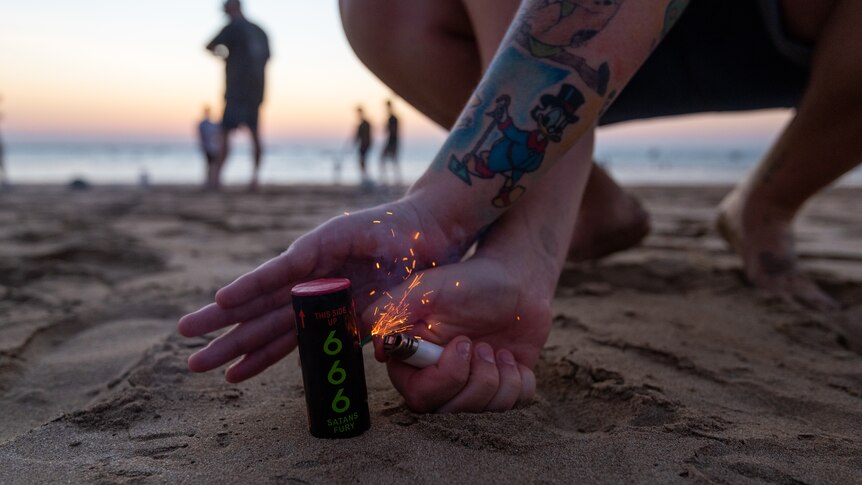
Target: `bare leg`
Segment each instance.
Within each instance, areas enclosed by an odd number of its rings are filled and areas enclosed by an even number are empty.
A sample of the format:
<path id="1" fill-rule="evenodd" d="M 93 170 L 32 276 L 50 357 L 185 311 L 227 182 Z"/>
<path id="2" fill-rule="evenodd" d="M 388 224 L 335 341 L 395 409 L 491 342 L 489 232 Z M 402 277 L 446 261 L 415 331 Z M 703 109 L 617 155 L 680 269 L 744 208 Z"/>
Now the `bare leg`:
<path id="1" fill-rule="evenodd" d="M 361 150 L 360 149 L 358 156 L 359 168 L 360 166 L 361 181 L 364 182 L 367 180 L 366 161 L 366 152 Z"/>
<path id="2" fill-rule="evenodd" d="M 218 191 L 221 187 L 221 173 L 229 155 L 230 149 L 230 144 L 229 140 L 231 131 L 223 131 L 221 138 L 221 146 L 219 156 L 216 158 L 211 166 L 210 173 L 210 177 L 208 187 L 209 189 Z"/>
<path id="3" fill-rule="evenodd" d="M 341 0 L 342 19 L 349 42 L 363 62 L 401 97 L 446 129 L 452 125 L 478 82 L 482 70 L 490 61 L 519 5 L 518 1 L 480 0 L 440 0 L 405 3 L 398 0 Z M 580 205 L 577 227 L 571 243 L 569 258 L 576 260 L 596 258 L 636 245 L 649 231 L 648 217 L 635 199 L 627 194 L 602 170 L 594 167 L 589 179 L 584 203 Z M 365 15 L 369 11 L 387 13 L 374 16 Z M 493 16 L 481 15 L 483 7 L 485 12 L 496 12 Z"/>
<path id="4" fill-rule="evenodd" d="M 253 171 L 248 190 L 252 192 L 258 190 L 259 178 L 259 174 L 262 156 L 262 145 L 259 133 L 259 131 L 255 129 L 256 130 L 250 130 L 253 144 Z"/>
<path id="5" fill-rule="evenodd" d="M 477 48 L 470 22 L 460 0 L 429 0 L 405 2 L 401 0 L 340 0 L 342 21 L 348 40 L 363 63 L 402 98 L 445 128 L 452 126 L 480 78 L 481 72 Z"/>
<path id="6" fill-rule="evenodd" d="M 862 31 L 857 27 L 862 15 L 862 3 L 852 0 L 837 1 L 821 29 L 813 62 L 810 82 L 796 115 L 755 171 L 723 201 L 718 222 L 719 228 L 731 247 L 742 257 L 748 278 L 756 285 L 814 307 L 824 309 L 834 307 L 835 302 L 797 271 L 792 226 L 795 217 L 806 201 L 862 161 L 862 92 L 859 88 L 859 81 L 862 77 L 862 60 L 859 50 L 847 47 L 862 45 Z M 793 18 L 794 9 L 789 9 L 787 13 Z"/>
<path id="7" fill-rule="evenodd" d="M 649 215 L 635 198 L 626 193 L 600 166 L 593 164 L 580 208 L 577 221 L 568 256 L 569 260 L 576 261 L 594 260 L 636 245 L 650 232 Z"/>
<path id="8" fill-rule="evenodd" d="M 388 185 L 388 180 L 386 162 L 387 155 L 385 150 L 380 154 L 379 165 L 379 182 L 381 186 Z"/>

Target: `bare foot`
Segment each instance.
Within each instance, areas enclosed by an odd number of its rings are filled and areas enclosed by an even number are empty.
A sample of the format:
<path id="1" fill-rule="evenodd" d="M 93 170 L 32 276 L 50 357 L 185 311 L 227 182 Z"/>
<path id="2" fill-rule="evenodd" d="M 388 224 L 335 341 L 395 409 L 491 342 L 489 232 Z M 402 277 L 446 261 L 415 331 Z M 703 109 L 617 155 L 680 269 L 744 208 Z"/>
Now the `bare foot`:
<path id="1" fill-rule="evenodd" d="M 814 282 L 800 273 L 797 267 L 792 228 L 793 214 L 786 214 L 779 210 L 746 202 L 741 190 L 737 189 L 730 193 L 721 203 L 716 224 L 718 231 L 732 249 L 742 258 L 746 276 L 752 284 L 778 295 L 790 301 L 796 301 L 806 306 L 819 310 L 830 310 L 838 308 L 838 303 L 817 286 Z"/>
<path id="2" fill-rule="evenodd" d="M 649 216 L 637 199 L 627 193 L 602 169 L 594 164 L 591 170 L 590 177 L 581 205 L 568 255 L 570 261 L 581 261 L 594 260 L 637 245 L 646 237 L 650 230 Z"/>

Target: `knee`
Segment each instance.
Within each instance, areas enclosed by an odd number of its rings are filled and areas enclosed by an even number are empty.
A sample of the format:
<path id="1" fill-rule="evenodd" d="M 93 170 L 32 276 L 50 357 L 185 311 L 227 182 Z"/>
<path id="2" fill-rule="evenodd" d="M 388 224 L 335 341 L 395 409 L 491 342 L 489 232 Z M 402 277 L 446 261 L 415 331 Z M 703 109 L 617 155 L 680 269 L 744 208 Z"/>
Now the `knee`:
<path id="1" fill-rule="evenodd" d="M 399 66 L 414 59 L 417 49 L 427 49 L 443 38 L 450 35 L 463 36 L 470 31 L 469 20 L 459 0 L 361 0 L 339 0 L 341 19 L 346 38 L 360 60 L 373 70 Z"/>
<path id="2" fill-rule="evenodd" d="M 392 49 L 399 44 L 401 34 L 400 23 L 392 20 L 398 19 L 398 0 L 340 0 L 339 4 L 342 23 L 346 38 L 358 57 L 367 64 L 372 65 L 391 53 Z"/>

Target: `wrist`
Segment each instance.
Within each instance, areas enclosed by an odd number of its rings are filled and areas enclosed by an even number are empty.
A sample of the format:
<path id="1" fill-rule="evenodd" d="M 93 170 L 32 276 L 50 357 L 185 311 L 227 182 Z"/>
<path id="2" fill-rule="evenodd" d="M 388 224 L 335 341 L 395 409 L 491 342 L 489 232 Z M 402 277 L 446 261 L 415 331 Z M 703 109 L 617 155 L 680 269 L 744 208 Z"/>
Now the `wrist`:
<path id="1" fill-rule="evenodd" d="M 417 184 L 409 190 L 402 200 L 411 206 L 424 222 L 430 220 L 434 227 L 426 227 L 425 230 L 434 230 L 450 244 L 466 249 L 470 245 L 474 242 L 482 230 L 490 222 L 483 222 L 484 214 L 480 214 L 471 204 L 449 190 L 438 190 L 449 188 L 425 186 Z M 422 224 L 428 226 L 427 222 Z"/>

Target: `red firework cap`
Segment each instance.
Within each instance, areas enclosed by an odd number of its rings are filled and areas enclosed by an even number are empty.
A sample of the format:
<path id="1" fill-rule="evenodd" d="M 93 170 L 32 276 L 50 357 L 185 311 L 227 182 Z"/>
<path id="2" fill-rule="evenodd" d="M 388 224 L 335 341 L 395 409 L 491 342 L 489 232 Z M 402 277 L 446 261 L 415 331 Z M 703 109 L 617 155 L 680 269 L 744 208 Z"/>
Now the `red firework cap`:
<path id="1" fill-rule="evenodd" d="M 318 296 L 342 291 L 351 287 L 351 283 L 349 279 L 343 278 L 323 278 L 299 284 L 293 287 L 291 291 L 291 295 L 300 297 L 307 296 Z"/>

